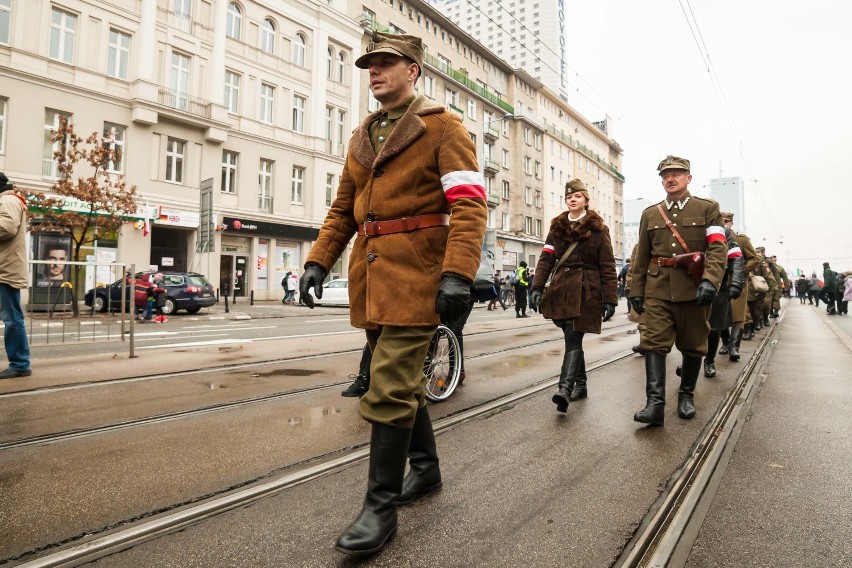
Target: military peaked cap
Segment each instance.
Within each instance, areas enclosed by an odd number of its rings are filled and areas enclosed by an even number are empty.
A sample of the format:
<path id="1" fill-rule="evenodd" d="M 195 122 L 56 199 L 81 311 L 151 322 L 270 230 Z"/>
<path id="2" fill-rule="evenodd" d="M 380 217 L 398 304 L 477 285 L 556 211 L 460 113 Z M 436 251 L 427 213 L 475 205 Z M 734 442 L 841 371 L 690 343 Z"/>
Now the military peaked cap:
<path id="1" fill-rule="evenodd" d="M 366 49 L 366 53 L 358 58 L 355 62 L 356 67 L 363 69 L 369 69 L 370 56 L 381 53 L 387 53 L 398 56 L 406 57 L 412 60 L 417 64 L 419 69 L 418 76 L 422 74 L 424 57 L 421 38 L 412 35 L 394 34 L 374 31 L 371 40 Z"/>
<path id="2" fill-rule="evenodd" d="M 660 173 L 670 169 L 681 169 L 690 172 L 690 160 L 683 158 L 669 155 L 658 164 L 657 171 Z"/>

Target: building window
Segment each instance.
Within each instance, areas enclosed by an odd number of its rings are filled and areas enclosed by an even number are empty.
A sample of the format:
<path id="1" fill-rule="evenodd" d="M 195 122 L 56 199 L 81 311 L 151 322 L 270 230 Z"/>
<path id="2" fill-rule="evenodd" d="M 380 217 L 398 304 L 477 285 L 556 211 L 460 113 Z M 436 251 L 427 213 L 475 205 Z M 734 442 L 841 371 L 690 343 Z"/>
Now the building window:
<path id="1" fill-rule="evenodd" d="M 0 0 L 0 44 L 4 44 L 8 45 L 10 40 L 11 9 L 11 0 Z"/>
<path id="2" fill-rule="evenodd" d="M 123 79 L 128 79 L 128 71 L 130 35 L 113 29 L 109 31 L 108 62 L 107 74 L 112 77 Z"/>
<path id="3" fill-rule="evenodd" d="M 532 191 L 531 187 L 527 186 L 525 189 L 524 196 L 524 200 L 525 204 L 530 205 L 532 204 Z"/>
<path id="4" fill-rule="evenodd" d="M 346 128 L 346 111 L 338 109 L 337 116 L 337 138 L 338 150 L 337 154 L 340 156 L 344 155 L 343 149 L 344 145 Z"/>
<path id="5" fill-rule="evenodd" d="M 187 110 L 188 106 L 188 91 L 189 79 L 190 57 L 177 52 L 173 52 L 171 57 L 170 74 L 170 87 L 172 98 L 170 106 L 183 110 Z"/>
<path id="6" fill-rule="evenodd" d="M 434 99 L 435 95 L 435 78 L 431 76 L 424 76 L 424 95 L 430 98 Z"/>
<path id="7" fill-rule="evenodd" d="M 534 174 L 536 179 L 541 179 L 541 164 L 539 161 L 535 161 L 534 164 Z"/>
<path id="8" fill-rule="evenodd" d="M 70 114 L 52 110 L 46 109 L 45 113 L 44 132 L 43 164 L 42 173 L 43 177 L 54 178 L 58 178 L 58 164 L 55 158 L 55 153 L 62 148 L 62 141 L 52 142 L 53 132 L 58 130 L 63 119 L 70 122 L 71 118 Z"/>
<path id="9" fill-rule="evenodd" d="M 488 211 L 487 228 L 493 229 L 495 228 L 496 218 L 496 209 L 491 208 L 490 207 Z"/>
<path id="10" fill-rule="evenodd" d="M 273 119 L 275 90 L 272 86 L 262 82 L 260 90 L 260 97 L 259 120 L 266 123 L 273 124 Z"/>
<path id="11" fill-rule="evenodd" d="M 379 102 L 375 98 L 372 93 L 371 88 L 370 90 L 368 86 L 368 112 L 373 112 L 377 110 L 380 106 Z"/>
<path id="12" fill-rule="evenodd" d="M 346 60 L 346 54 L 342 51 L 337 54 L 337 82 L 343 83 L 345 78 Z"/>
<path id="13" fill-rule="evenodd" d="M 535 149 L 540 150 L 542 146 L 542 134 L 540 133 L 534 133 L 533 137 L 534 145 Z"/>
<path id="14" fill-rule="evenodd" d="M 302 204 L 303 190 L 304 186 L 305 168 L 298 166 L 294 166 L 292 171 L 291 202 L 294 204 Z"/>
<path id="15" fill-rule="evenodd" d="M 507 213 L 502 213 L 502 221 L 501 226 L 502 230 L 506 231 L 510 231 L 511 229 L 510 215 Z"/>
<path id="16" fill-rule="evenodd" d="M 224 99 L 224 104 L 230 113 L 239 113 L 239 100 L 240 76 L 232 71 L 226 71 L 225 74 Z"/>
<path id="17" fill-rule="evenodd" d="M 502 183 L 502 199 L 507 200 L 509 200 L 510 196 L 510 182 L 504 180 Z"/>
<path id="18" fill-rule="evenodd" d="M 527 234 L 533 234 L 533 226 L 532 221 L 533 221 L 531 217 L 525 216 L 525 220 L 524 231 Z"/>
<path id="19" fill-rule="evenodd" d="M 467 102 L 467 115 L 469 118 L 476 119 L 476 100 L 470 97 Z"/>
<path id="20" fill-rule="evenodd" d="M 242 14 L 240 9 L 235 2 L 230 2 L 227 9 L 226 32 L 227 36 L 237 40 L 241 39 L 241 34 Z"/>
<path id="21" fill-rule="evenodd" d="M 529 145 L 531 142 L 531 132 L 530 128 L 524 126 L 523 131 L 523 142 Z"/>
<path id="22" fill-rule="evenodd" d="M 4 98 L 0 98 L 0 154 L 5 153 L 5 144 L 6 132 L 7 116 L 8 100 Z"/>
<path id="23" fill-rule="evenodd" d="M 334 116 L 334 108 L 326 106 L 325 135 L 325 139 L 330 142 L 333 142 L 334 122 L 333 124 Z"/>
<path id="24" fill-rule="evenodd" d="M 325 199 L 325 203 L 326 207 L 330 207 L 333 199 L 335 187 L 335 174 L 327 174 L 326 178 Z"/>
<path id="25" fill-rule="evenodd" d="M 535 194 L 534 204 L 536 208 L 541 208 L 542 206 L 542 195 L 540 191 L 536 191 Z"/>
<path id="26" fill-rule="evenodd" d="M 166 156 L 166 181 L 177 183 L 183 183 L 183 176 L 185 152 L 185 142 L 172 138 L 168 138 Z"/>
<path id="27" fill-rule="evenodd" d="M 266 159 L 260 159 L 259 172 L 258 195 L 258 207 L 261 212 L 272 213 L 272 187 L 273 169 L 274 161 Z"/>
<path id="28" fill-rule="evenodd" d="M 261 30 L 260 47 L 262 51 L 273 55 L 275 51 L 275 42 L 276 28 L 274 23 L 270 18 L 265 18 L 261 25 Z"/>
<path id="29" fill-rule="evenodd" d="M 305 36 L 300 33 L 297 33 L 293 40 L 292 53 L 292 61 L 296 66 L 305 67 L 306 55 L 306 42 Z"/>
<path id="30" fill-rule="evenodd" d="M 502 166 L 505 168 L 509 168 L 509 152 L 507 149 L 503 149 L 502 152 Z"/>
<path id="31" fill-rule="evenodd" d="M 333 47 L 329 46 L 327 50 L 327 79 L 332 81 L 334 74 L 334 61 L 335 51 Z"/>
<path id="32" fill-rule="evenodd" d="M 110 173 L 122 174 L 125 154 L 124 155 L 125 145 L 124 147 L 126 127 L 109 123 L 105 123 L 103 133 L 104 141 L 103 141 L 105 149 L 113 152 L 112 159 L 109 159 L 105 165 L 105 170 Z"/>
<path id="33" fill-rule="evenodd" d="M 524 173 L 528 175 L 532 174 L 532 161 L 530 157 L 525 156 L 524 159 Z"/>
<path id="34" fill-rule="evenodd" d="M 55 8 L 53 8 L 51 14 L 51 23 L 49 53 L 49 57 L 66 63 L 72 63 L 77 16 Z"/>
<path id="35" fill-rule="evenodd" d="M 295 132 L 304 133 L 304 117 L 307 99 L 305 97 L 298 95 L 294 95 L 293 99 L 292 122 L 292 128 Z"/>
<path id="36" fill-rule="evenodd" d="M 449 88 L 445 88 L 445 105 L 457 107 L 458 99 L 458 95 L 457 91 Z"/>
<path id="37" fill-rule="evenodd" d="M 237 189 L 236 185 L 237 177 L 238 153 L 231 151 L 223 150 L 222 154 L 221 191 L 225 193 L 235 194 Z"/>
<path id="38" fill-rule="evenodd" d="M 540 219 L 536 219 L 535 222 L 535 236 L 540 237 L 541 237 L 542 233 L 542 220 Z"/>

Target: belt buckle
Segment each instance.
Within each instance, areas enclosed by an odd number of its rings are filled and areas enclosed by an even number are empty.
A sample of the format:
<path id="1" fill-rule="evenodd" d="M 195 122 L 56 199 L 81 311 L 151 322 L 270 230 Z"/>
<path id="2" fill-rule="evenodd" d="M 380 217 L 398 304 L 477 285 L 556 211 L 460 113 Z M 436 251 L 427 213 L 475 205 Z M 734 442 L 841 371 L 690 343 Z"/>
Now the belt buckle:
<path id="1" fill-rule="evenodd" d="M 368 229 L 368 225 L 374 223 L 373 221 L 366 221 L 363 223 L 364 235 L 368 239 L 371 235 L 369 233 Z"/>

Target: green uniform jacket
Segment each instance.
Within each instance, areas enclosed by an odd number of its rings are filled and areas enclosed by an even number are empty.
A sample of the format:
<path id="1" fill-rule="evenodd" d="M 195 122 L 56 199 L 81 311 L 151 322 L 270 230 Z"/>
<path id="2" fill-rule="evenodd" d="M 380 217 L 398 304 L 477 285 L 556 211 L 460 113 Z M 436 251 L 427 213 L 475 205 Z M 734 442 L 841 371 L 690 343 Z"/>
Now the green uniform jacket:
<path id="1" fill-rule="evenodd" d="M 696 285 L 683 269 L 663 267 L 651 263 L 651 257 L 671 257 L 686 252 L 675 237 L 655 205 L 645 209 L 641 217 L 635 262 L 631 269 L 631 296 L 657 299 L 675 302 L 696 301 Z M 703 277 L 718 290 L 725 271 L 727 260 L 727 247 L 719 205 L 713 200 L 699 198 L 686 193 L 690 198 L 682 211 L 675 205 L 666 214 L 692 252 L 704 251 L 706 256 Z M 663 200 L 662 207 L 666 211 L 666 204 Z"/>
<path id="2" fill-rule="evenodd" d="M 443 273 L 453 273 L 472 281 L 479 266 L 487 216 L 484 187 L 473 142 L 457 114 L 420 96 L 412 102 L 376 155 L 369 138 L 369 126 L 382 112 L 377 111 L 366 118 L 352 136 L 337 194 L 305 263 L 317 263 L 328 272 L 371 212 L 373 220 L 386 220 L 433 213 L 450 213 L 450 225 L 372 237 L 357 236 L 350 258 L 349 275 L 350 316 L 352 326 L 373 330 L 381 326 L 426 326 L 439 324 L 434 304 Z"/>

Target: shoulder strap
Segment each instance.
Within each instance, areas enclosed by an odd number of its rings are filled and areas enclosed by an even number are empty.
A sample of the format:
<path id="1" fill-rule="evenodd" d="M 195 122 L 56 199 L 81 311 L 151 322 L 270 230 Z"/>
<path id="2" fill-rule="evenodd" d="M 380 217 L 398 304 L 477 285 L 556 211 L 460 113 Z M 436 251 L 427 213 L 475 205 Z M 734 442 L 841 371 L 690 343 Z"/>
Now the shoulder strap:
<path id="1" fill-rule="evenodd" d="M 551 271 L 546 284 L 549 285 L 550 281 L 555 273 L 573 251 L 577 245 L 579 241 L 573 241 L 569 246 L 565 253 L 559 259 L 556 264 Z"/>
<path id="2" fill-rule="evenodd" d="M 666 214 L 663 209 L 662 204 L 657 204 L 657 208 L 665 221 L 667 226 L 672 232 L 675 237 L 681 245 L 686 253 L 692 252 L 687 245 L 678 232 L 674 227 L 672 223 Z"/>

